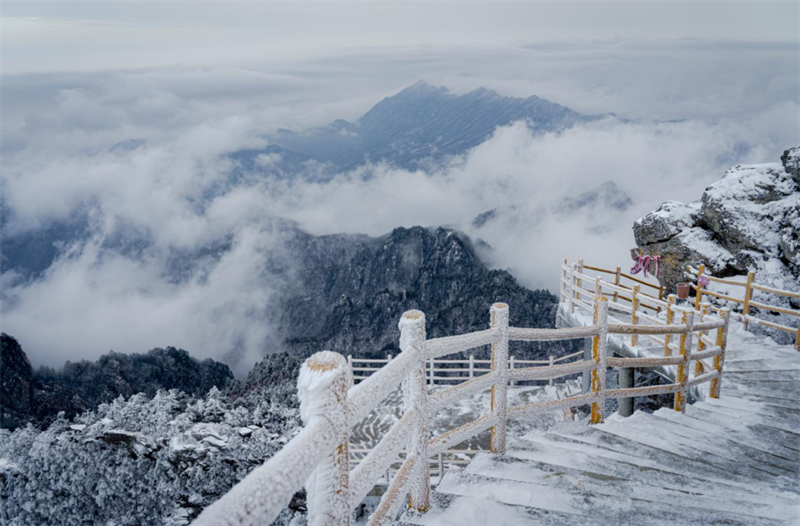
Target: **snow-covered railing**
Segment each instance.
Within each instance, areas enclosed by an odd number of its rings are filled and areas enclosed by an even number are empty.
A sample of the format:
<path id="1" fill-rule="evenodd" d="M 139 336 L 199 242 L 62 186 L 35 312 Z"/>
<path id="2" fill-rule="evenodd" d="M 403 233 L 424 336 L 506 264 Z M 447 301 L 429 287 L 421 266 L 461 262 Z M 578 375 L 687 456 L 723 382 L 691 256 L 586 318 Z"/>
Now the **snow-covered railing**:
<path id="1" fill-rule="evenodd" d="M 429 508 L 431 467 L 429 462 L 470 438 L 491 430 L 491 452 L 506 453 L 506 428 L 508 420 L 542 412 L 591 404 L 591 423 L 603 422 L 606 399 L 676 392 L 676 410 L 684 410 L 688 388 L 703 382 L 712 381 L 711 397 L 718 397 L 725 350 L 727 314 L 695 323 L 692 309 L 676 309 L 684 317 L 678 325 L 609 324 L 609 301 L 598 287 L 595 293 L 583 290 L 583 298 L 596 297 L 591 305 L 575 297 L 595 312 L 592 326 L 560 329 L 533 329 L 509 327 L 509 306 L 500 302 L 490 308 L 490 329 L 448 338 L 426 340 L 424 313 L 417 311 L 406 311 L 399 322 L 401 353 L 361 383 L 353 386 L 351 364 L 340 354 L 324 351 L 309 358 L 302 367 L 297 381 L 304 428 L 286 447 L 199 515 L 195 526 L 251 526 L 269 524 L 303 485 L 307 491 L 309 526 L 340 526 L 350 524 L 352 512 L 392 466 L 396 466 L 401 450 L 407 453 L 373 514 L 369 517 L 368 526 L 391 524 L 404 504 L 421 514 Z M 349 431 L 402 383 L 404 415 L 351 471 L 349 450 Z M 544 341 L 582 339 L 592 337 L 592 358 L 568 362 L 509 369 L 508 341 Z M 491 344 L 491 371 L 429 394 L 425 363 L 432 359 L 485 345 Z M 587 371 L 592 375 L 591 391 L 582 395 L 513 407 L 507 407 L 507 389 L 511 381 L 548 380 Z M 679 356 L 667 356 L 646 362 L 605 357 L 608 333 L 639 335 L 680 335 Z M 433 413 L 453 401 L 470 397 L 486 389 L 491 389 L 490 411 L 461 426 L 431 438 L 427 423 Z M 678 382 L 665 386 L 606 390 L 605 385 L 606 367 L 678 365 Z M 717 330 L 716 346 L 701 350 L 702 337 L 698 337 L 697 353 L 691 352 L 695 331 Z M 715 359 L 712 371 L 697 368 L 693 378 L 689 378 L 690 364 L 699 357 Z"/>
<path id="2" fill-rule="evenodd" d="M 749 323 L 753 323 L 795 335 L 794 348 L 800 352 L 800 310 L 797 310 L 755 301 L 753 299 L 754 292 L 758 291 L 778 296 L 800 299 L 800 293 L 766 286 L 756 282 L 757 271 L 750 271 L 745 282 L 719 278 L 713 276 L 707 272 L 705 265 L 701 264 L 698 269 L 687 265 L 687 271 L 696 277 L 696 283 L 691 285 L 696 294 L 693 302 L 698 310 L 701 308 L 703 295 L 707 295 L 717 299 L 734 303 L 742 306 L 742 313 L 736 312 L 732 313 L 734 317 L 743 323 L 745 329 L 748 329 Z M 797 327 L 771 322 L 750 315 L 751 308 L 773 312 L 799 318 Z M 742 299 L 710 290 L 704 283 L 705 279 L 711 283 L 717 283 L 725 285 L 744 288 Z M 711 306 L 712 311 L 719 311 L 719 307 Z"/>

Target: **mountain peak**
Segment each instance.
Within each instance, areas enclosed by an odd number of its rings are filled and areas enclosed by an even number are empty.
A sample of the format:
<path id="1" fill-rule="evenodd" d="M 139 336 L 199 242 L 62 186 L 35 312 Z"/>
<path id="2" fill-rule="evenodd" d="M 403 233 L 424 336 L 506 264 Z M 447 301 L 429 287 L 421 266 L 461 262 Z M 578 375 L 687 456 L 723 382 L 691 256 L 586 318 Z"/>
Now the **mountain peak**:
<path id="1" fill-rule="evenodd" d="M 415 83 L 403 89 L 396 95 L 410 95 L 421 96 L 440 94 L 445 94 L 450 93 L 448 89 L 444 87 L 431 85 L 421 79 Z"/>

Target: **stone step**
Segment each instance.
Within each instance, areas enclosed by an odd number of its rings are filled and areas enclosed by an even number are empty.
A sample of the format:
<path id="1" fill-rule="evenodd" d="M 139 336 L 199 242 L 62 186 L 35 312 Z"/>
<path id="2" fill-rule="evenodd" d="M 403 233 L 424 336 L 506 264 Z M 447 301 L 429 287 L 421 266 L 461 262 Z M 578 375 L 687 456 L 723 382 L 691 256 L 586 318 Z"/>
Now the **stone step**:
<path id="1" fill-rule="evenodd" d="M 676 487 L 664 480 L 663 473 L 656 471 L 639 472 L 636 466 L 631 466 L 626 478 L 600 475 L 596 473 L 559 467 L 544 463 L 505 456 L 485 454 L 476 458 L 468 467 L 465 473 L 473 475 L 551 486 L 555 488 L 579 488 L 597 495 L 604 495 L 613 499 L 622 496 L 635 500 L 683 506 L 777 519 L 785 515 L 796 504 L 792 499 L 779 499 L 766 502 L 764 493 L 743 495 L 735 488 L 694 482 L 697 479 L 683 478 L 682 483 Z"/>
<path id="2" fill-rule="evenodd" d="M 583 525 L 591 522 L 618 525 L 632 525 L 673 526 L 677 524 L 688 526 L 716 524 L 744 524 L 751 526 L 780 525 L 779 519 L 754 515 L 755 509 L 748 514 L 692 506 L 692 496 L 676 492 L 671 497 L 657 498 L 669 492 L 656 492 L 653 499 L 643 500 L 638 498 L 645 493 L 640 491 L 633 496 L 626 491 L 634 487 L 614 486 L 593 481 L 570 480 L 563 476 L 544 484 L 510 480 L 467 473 L 453 473 L 441 484 L 437 491 L 469 498 L 491 497 L 495 502 L 537 510 L 533 515 L 543 524 L 556 524 L 561 523 Z M 556 516 L 552 523 L 546 519 L 550 516 Z M 682 498 L 681 506 L 674 504 Z M 439 524 L 434 521 L 425 524 Z M 782 513 L 781 509 L 772 513 Z"/>

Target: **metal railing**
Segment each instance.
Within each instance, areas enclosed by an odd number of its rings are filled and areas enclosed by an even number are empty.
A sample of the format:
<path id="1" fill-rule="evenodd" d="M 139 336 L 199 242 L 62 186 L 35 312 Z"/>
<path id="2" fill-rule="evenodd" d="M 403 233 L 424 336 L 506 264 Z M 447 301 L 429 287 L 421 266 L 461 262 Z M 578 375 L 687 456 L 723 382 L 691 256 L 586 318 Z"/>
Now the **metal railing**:
<path id="1" fill-rule="evenodd" d="M 464 382 L 478 376 L 490 373 L 492 360 L 483 359 L 475 359 L 472 353 L 467 359 L 438 359 L 432 358 L 426 362 L 426 376 L 430 387 L 443 382 Z M 352 377 L 354 384 L 367 379 L 373 373 L 378 371 L 392 360 L 392 354 L 387 354 L 386 359 L 377 359 L 355 358 L 348 354 L 348 362 L 351 366 L 353 373 Z M 513 355 L 509 357 L 509 367 L 511 371 L 520 366 L 543 365 L 551 365 L 583 355 L 583 351 L 574 353 L 556 358 L 553 354 L 546 360 L 526 360 L 516 359 Z M 550 385 L 554 385 L 551 380 Z"/>
<path id="2" fill-rule="evenodd" d="M 594 311 L 594 324 L 575 328 L 539 329 L 509 327 L 509 306 L 500 302 L 491 306 L 489 329 L 447 338 L 426 339 L 425 316 L 421 311 L 406 311 L 399 322 L 401 353 L 360 383 L 352 386 L 351 367 L 345 356 L 325 350 L 312 356 L 303 365 L 297 382 L 304 428 L 280 451 L 199 515 L 195 526 L 264 525 L 274 519 L 303 485 L 307 491 L 309 526 L 340 526 L 350 524 L 352 512 L 398 459 L 401 450 L 407 453 L 367 525 L 372 526 L 391 524 L 404 504 L 420 513 L 428 510 L 430 499 L 430 459 L 489 429 L 492 453 L 505 454 L 507 421 L 544 412 L 587 405 L 591 406 L 591 423 L 603 422 L 606 399 L 676 393 L 675 409 L 684 412 L 688 388 L 703 382 L 711 382 L 710 397 L 718 397 L 725 352 L 728 321 L 727 310 L 696 323 L 694 310 L 671 307 L 683 317 L 681 323 L 669 325 L 609 323 L 609 306 L 626 307 L 605 298 L 602 287 L 621 287 L 595 280 L 595 292 L 562 287 L 563 298 Z M 351 471 L 349 448 L 349 429 L 368 415 L 376 406 L 402 383 L 404 414 Z M 592 338 L 592 358 L 562 363 L 509 369 L 508 341 L 546 341 L 580 339 Z M 491 345 L 491 371 L 429 394 L 426 363 L 430 360 L 484 346 Z M 592 374 L 591 390 L 582 395 L 511 407 L 507 407 L 507 390 L 511 381 L 548 380 L 585 372 Z M 678 355 L 655 358 L 607 358 L 607 334 L 679 336 Z M 488 389 L 492 391 L 489 411 L 474 420 L 431 438 L 428 426 L 430 415 L 454 402 Z M 621 389 L 605 389 L 606 367 L 649 367 L 662 365 L 678 365 L 677 381 L 671 385 Z M 714 369 L 690 377 L 691 362 L 713 357 Z M 699 343 L 708 340 L 702 333 L 713 330 L 718 333 L 712 347 L 700 350 Z M 574 271 L 569 279 L 591 279 Z M 696 331 L 698 351 L 692 351 Z M 593 305 L 583 301 L 594 297 Z"/>

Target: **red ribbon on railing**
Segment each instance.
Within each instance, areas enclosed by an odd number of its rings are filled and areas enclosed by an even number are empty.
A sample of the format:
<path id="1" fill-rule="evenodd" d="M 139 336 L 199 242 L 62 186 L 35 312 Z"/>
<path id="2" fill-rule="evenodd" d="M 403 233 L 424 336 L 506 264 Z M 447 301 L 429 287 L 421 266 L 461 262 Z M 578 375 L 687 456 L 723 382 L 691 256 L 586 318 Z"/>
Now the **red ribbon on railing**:
<path id="1" fill-rule="evenodd" d="M 636 274 L 643 271 L 644 277 L 648 277 L 648 271 L 651 263 L 655 261 L 655 271 L 654 276 L 658 279 L 659 271 L 659 262 L 662 256 L 637 255 L 636 263 L 631 269 L 631 274 Z"/>

